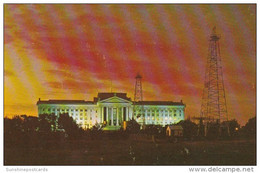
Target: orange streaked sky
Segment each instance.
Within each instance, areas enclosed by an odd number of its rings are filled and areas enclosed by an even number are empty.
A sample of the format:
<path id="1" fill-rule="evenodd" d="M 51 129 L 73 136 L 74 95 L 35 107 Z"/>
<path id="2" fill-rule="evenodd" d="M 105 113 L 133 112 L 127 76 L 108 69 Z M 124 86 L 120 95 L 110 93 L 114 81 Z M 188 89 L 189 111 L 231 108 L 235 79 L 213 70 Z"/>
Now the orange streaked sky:
<path id="1" fill-rule="evenodd" d="M 199 115 L 202 95 L 209 36 L 213 27 L 216 26 L 218 32 L 221 36 L 220 43 L 229 118 L 236 118 L 243 126 L 248 119 L 256 115 L 256 5 L 166 5 L 81 5 L 56 5 L 50 4 L 26 5 L 4 4 L 4 116 L 10 117 L 19 114 L 37 115 L 36 103 L 38 99 L 78 99 L 91 100 L 100 92 L 109 92 L 112 84 L 112 90 L 116 92 L 126 92 L 132 99 L 134 94 L 135 75 L 140 72 L 143 77 L 143 92 L 145 100 L 162 100 L 183 101 L 186 105 L 186 117 Z"/>

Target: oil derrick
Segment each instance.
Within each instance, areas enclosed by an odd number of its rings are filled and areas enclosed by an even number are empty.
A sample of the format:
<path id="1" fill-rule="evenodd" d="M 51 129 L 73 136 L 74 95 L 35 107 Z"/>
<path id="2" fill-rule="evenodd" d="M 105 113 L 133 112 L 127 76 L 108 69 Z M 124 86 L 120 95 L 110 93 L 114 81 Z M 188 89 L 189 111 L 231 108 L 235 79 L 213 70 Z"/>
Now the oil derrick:
<path id="1" fill-rule="evenodd" d="M 144 111 L 143 100 L 142 83 L 142 76 L 140 74 L 136 74 L 138 75 L 134 78 L 136 79 L 135 86 L 134 102 L 133 109 L 134 112 L 133 117 L 134 119 L 138 119 L 141 118 L 142 122 L 143 125 L 144 123 Z"/>
<path id="2" fill-rule="evenodd" d="M 204 87 L 201 108 L 200 117 L 204 120 L 205 124 L 205 135 L 207 135 L 209 131 L 211 124 L 218 124 L 219 126 L 219 133 L 221 129 L 220 125 L 223 121 L 227 121 L 228 119 L 225 91 L 224 85 L 222 68 L 221 64 L 221 60 L 219 42 L 220 36 L 216 34 L 216 27 L 214 27 L 210 36 L 207 62 L 205 76 Z"/>

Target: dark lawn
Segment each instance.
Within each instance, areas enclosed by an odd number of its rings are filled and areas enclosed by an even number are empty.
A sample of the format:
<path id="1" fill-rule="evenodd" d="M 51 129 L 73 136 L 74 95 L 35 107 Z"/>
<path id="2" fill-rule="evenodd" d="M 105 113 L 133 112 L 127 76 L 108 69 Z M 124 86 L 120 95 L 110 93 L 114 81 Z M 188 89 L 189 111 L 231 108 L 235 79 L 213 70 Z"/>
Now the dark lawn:
<path id="1" fill-rule="evenodd" d="M 72 141 L 63 142 L 58 144 L 51 141 L 46 142 L 44 145 L 27 148 L 23 147 L 5 147 L 4 156 L 4 164 L 7 165 L 256 165 L 256 144 L 255 140 L 244 140 L 222 141 L 195 141 L 197 142 L 184 141 L 175 143 L 164 140 L 158 141 L 155 143 L 150 140 L 145 141 L 128 139 L 122 140 L 106 140 Z"/>

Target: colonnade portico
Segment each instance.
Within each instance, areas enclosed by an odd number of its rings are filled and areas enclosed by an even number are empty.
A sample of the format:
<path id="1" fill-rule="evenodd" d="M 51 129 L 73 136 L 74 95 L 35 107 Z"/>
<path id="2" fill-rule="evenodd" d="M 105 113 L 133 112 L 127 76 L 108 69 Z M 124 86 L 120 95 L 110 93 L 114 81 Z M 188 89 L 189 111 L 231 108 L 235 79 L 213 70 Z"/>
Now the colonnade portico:
<path id="1" fill-rule="evenodd" d="M 129 112 L 130 106 L 117 106 L 103 105 L 105 106 L 101 106 L 101 121 L 109 126 L 120 126 L 122 122 L 127 121 L 129 121 Z"/>

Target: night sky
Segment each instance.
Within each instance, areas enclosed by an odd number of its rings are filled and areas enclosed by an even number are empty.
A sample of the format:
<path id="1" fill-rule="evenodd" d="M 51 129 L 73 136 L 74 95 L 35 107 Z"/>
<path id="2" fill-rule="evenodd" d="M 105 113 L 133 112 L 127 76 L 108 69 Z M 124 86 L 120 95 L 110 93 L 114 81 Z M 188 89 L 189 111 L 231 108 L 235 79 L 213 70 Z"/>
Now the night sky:
<path id="1" fill-rule="evenodd" d="M 37 108 L 36 103 L 38 99 L 76 99 L 91 100 L 100 92 L 110 92 L 112 87 L 112 92 L 126 92 L 133 100 L 135 77 L 138 72 L 143 76 L 143 90 L 144 100 L 158 100 L 183 101 L 186 105 L 186 116 L 199 116 L 203 87 L 209 37 L 213 27 L 216 26 L 217 33 L 221 35 L 220 45 L 229 119 L 237 119 L 242 126 L 250 118 L 256 116 L 256 5 L 250 5 L 104 5 L 26 5 L 4 4 L 4 117 L 23 114 L 37 116 Z"/>

